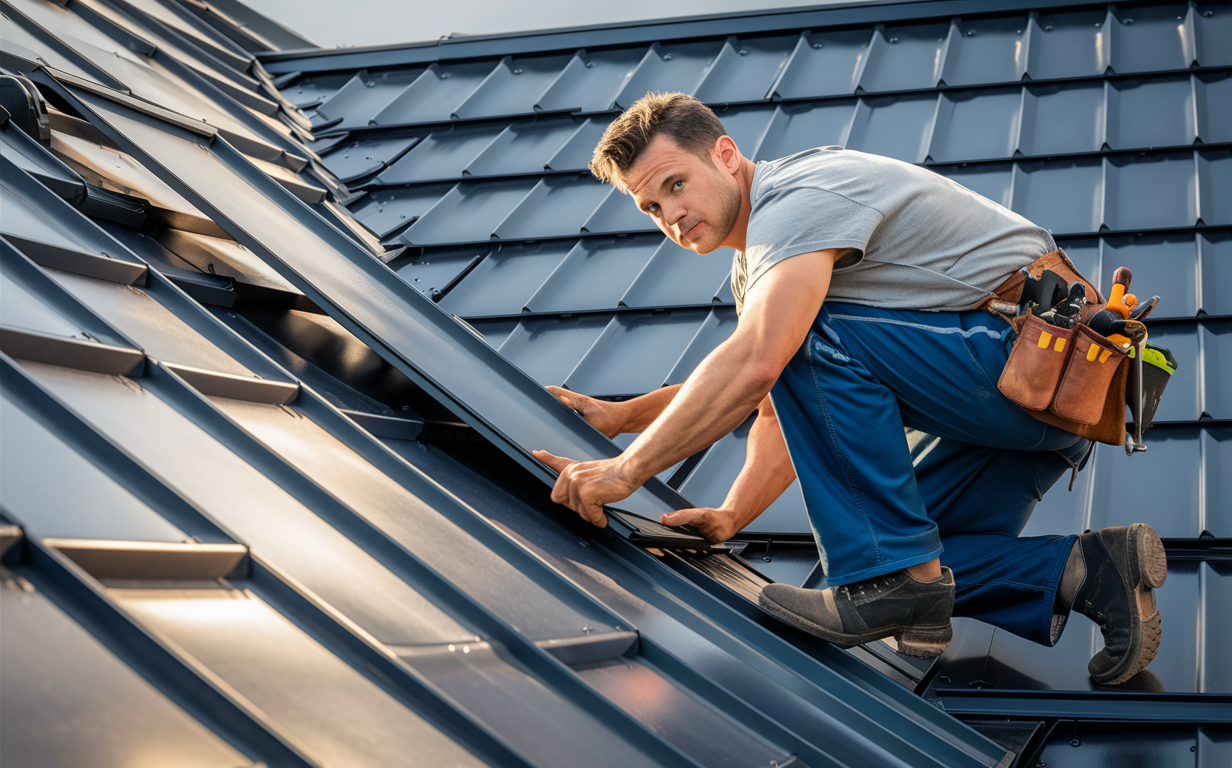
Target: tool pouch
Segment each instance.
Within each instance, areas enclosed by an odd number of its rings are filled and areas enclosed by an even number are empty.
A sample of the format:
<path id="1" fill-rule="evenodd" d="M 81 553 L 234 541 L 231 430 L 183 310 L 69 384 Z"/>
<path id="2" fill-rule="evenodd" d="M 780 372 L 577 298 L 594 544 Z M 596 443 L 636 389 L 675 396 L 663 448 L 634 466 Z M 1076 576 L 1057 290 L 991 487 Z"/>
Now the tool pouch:
<path id="1" fill-rule="evenodd" d="M 1033 315 L 1007 319 L 1019 333 L 998 383 L 999 391 L 1039 420 L 1086 438 L 1112 445 L 1123 445 L 1125 440 L 1125 395 L 1128 367 L 1128 356 L 1114 344 L 1082 323 L 1069 330 L 1053 326 Z M 1083 280 L 1063 253 L 1054 251 L 1030 266 L 1034 273 L 1037 266 L 1057 271 L 1068 281 Z M 1021 287 L 1021 276 L 1016 285 L 1004 285 L 996 293 L 1001 300 L 1016 303 Z M 1099 302 L 1084 309 L 1082 315 L 1085 320 L 1103 307 L 1102 297 L 1092 288 L 1090 292 Z"/>

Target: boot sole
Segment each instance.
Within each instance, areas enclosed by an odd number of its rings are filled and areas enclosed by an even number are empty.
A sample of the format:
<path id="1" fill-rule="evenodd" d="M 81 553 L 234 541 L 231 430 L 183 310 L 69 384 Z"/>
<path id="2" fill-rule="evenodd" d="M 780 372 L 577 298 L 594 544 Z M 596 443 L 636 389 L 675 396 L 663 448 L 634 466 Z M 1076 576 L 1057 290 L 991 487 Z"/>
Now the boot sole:
<path id="1" fill-rule="evenodd" d="M 1127 681 L 1151 663 L 1157 654 L 1162 638 L 1162 619 L 1152 591 L 1165 583 L 1167 575 L 1166 553 L 1156 531 L 1147 524 L 1138 523 L 1131 526 L 1128 540 L 1131 570 L 1127 575 L 1127 586 L 1132 586 L 1135 594 L 1138 616 L 1137 639 L 1138 652 L 1127 654 L 1124 669 L 1115 669 L 1104 679 L 1093 677 L 1097 682 L 1106 685 L 1118 685 Z"/>
<path id="2" fill-rule="evenodd" d="M 848 634 L 836 633 L 794 612 L 766 597 L 763 593 L 759 598 L 759 604 L 766 612 L 783 622 L 822 639 L 844 649 L 871 642 L 893 635 L 898 645 L 898 652 L 917 658 L 932 658 L 943 654 L 952 638 L 953 632 L 951 623 L 930 627 L 914 626 L 903 628 L 896 634 L 894 628 L 859 634 Z"/>

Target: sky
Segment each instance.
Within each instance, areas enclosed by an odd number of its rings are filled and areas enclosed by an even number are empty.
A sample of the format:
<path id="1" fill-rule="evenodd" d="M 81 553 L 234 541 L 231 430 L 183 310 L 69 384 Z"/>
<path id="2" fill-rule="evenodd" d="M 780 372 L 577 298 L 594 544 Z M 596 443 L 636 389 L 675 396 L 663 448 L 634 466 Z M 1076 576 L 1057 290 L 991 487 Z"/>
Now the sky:
<path id="1" fill-rule="evenodd" d="M 245 4 L 323 47 L 375 45 L 434 40 L 452 33 L 487 34 L 711 14 L 843 4 L 861 4 L 861 0 L 665 0 L 453 0 L 255 0 L 242 0 Z"/>

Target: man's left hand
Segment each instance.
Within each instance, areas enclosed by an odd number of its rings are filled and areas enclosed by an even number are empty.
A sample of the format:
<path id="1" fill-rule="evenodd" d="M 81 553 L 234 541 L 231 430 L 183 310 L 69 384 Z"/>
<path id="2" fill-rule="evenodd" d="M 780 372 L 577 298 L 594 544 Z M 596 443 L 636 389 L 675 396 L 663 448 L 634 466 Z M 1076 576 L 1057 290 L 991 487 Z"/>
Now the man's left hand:
<path id="1" fill-rule="evenodd" d="M 582 462 L 556 456 L 544 450 L 533 451 L 534 457 L 559 473 L 551 497 L 554 502 L 567 506 L 598 527 L 605 527 L 608 523 L 602 506 L 627 498 L 642 484 L 630 477 L 619 458 Z"/>

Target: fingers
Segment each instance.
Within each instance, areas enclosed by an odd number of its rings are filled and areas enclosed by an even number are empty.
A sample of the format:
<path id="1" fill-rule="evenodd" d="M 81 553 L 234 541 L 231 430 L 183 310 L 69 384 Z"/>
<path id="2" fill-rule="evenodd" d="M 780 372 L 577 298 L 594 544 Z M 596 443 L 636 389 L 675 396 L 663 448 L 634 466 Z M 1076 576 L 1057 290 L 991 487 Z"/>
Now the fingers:
<path id="1" fill-rule="evenodd" d="M 555 471 L 559 473 L 572 464 L 576 463 L 575 461 L 564 457 L 558 457 L 544 450 L 536 450 L 531 452 L 535 458 L 543 463 Z"/>
<path id="2" fill-rule="evenodd" d="M 565 405 L 571 409 L 575 407 L 570 396 L 572 393 L 560 387 L 548 385 L 546 388 L 550 393 L 554 395 Z"/>

